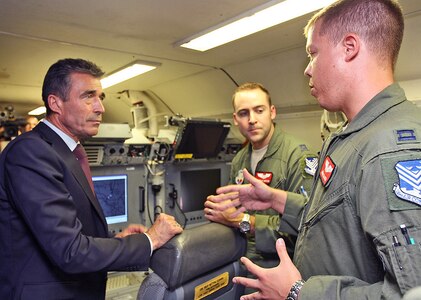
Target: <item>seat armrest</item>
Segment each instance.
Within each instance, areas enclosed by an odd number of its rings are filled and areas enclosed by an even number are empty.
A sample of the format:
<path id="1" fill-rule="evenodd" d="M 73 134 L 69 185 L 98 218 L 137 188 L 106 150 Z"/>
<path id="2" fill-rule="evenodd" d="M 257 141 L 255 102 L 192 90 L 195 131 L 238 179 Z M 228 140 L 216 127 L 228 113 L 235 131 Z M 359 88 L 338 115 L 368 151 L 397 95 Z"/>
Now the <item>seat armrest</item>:
<path id="1" fill-rule="evenodd" d="M 236 229 L 217 223 L 209 223 L 186 229 L 180 234 L 174 237 L 164 245 L 152 254 L 150 268 L 161 277 L 168 286 L 169 290 L 173 290 L 185 283 L 201 275 L 232 262 L 237 260 L 245 254 L 247 242 L 245 236 Z"/>

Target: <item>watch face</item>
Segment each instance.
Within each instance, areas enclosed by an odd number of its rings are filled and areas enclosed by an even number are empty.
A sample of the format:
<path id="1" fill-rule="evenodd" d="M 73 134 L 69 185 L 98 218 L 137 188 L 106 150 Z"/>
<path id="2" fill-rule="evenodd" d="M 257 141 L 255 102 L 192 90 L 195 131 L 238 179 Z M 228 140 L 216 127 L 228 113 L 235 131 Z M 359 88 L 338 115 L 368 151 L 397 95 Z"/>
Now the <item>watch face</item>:
<path id="1" fill-rule="evenodd" d="M 251 228 L 250 223 L 246 221 L 242 221 L 240 224 L 240 231 L 244 233 L 245 233 L 249 232 Z"/>

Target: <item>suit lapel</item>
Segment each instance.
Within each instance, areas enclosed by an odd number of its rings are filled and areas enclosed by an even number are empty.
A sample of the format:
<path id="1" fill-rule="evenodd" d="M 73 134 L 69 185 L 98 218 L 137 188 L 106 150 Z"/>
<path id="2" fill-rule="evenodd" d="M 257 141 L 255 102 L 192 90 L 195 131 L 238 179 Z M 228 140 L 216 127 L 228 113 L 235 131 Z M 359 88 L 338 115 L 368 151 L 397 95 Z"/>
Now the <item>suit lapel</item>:
<path id="1" fill-rule="evenodd" d="M 79 163 L 74 155 L 63 140 L 51 129 L 46 125 L 41 122 L 32 130 L 39 132 L 42 137 L 46 140 L 65 162 L 65 163 L 71 171 L 83 190 L 89 200 L 95 209 L 96 212 L 101 220 L 107 233 L 108 229 L 103 211 L 98 201 L 96 196 L 91 189 L 88 181 Z"/>

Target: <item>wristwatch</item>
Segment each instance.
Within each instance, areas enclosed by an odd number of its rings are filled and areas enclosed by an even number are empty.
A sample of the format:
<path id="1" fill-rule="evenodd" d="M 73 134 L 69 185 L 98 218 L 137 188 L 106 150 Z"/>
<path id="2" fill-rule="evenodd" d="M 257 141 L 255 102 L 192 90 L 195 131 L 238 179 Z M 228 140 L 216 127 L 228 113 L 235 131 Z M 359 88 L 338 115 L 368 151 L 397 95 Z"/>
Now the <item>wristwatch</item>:
<path id="1" fill-rule="evenodd" d="M 303 286 L 305 282 L 305 281 L 301 279 L 301 280 L 296 281 L 291 288 L 287 297 L 286 300 L 297 300 L 301 289 Z"/>
<path id="2" fill-rule="evenodd" d="M 250 232 L 251 228 L 250 219 L 250 215 L 246 213 L 245 213 L 242 220 L 239 224 L 239 226 L 240 232 L 245 233 L 246 233 Z"/>

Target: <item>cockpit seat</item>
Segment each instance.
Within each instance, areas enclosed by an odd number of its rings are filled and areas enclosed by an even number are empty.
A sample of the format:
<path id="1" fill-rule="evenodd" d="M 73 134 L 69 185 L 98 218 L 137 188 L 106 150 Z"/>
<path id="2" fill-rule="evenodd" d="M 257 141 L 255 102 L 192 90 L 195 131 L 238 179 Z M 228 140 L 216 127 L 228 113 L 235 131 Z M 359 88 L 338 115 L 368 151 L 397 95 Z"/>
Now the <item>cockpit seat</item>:
<path id="1" fill-rule="evenodd" d="M 234 285 L 231 280 L 235 276 L 244 276 L 246 271 L 238 259 L 245 254 L 247 242 L 245 236 L 235 229 L 216 223 L 209 223 L 186 229 L 180 234 L 171 239 L 168 243 L 153 253 L 151 260 L 151 268 L 153 272 L 144 279 L 138 293 L 137 300 L 161 299 L 166 300 L 210 299 L 229 300 L 238 299 L 244 293 L 244 287 L 240 285 Z"/>

